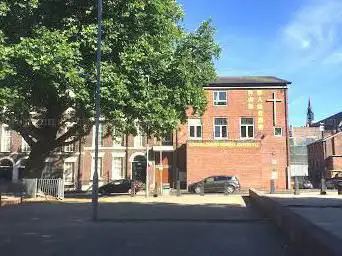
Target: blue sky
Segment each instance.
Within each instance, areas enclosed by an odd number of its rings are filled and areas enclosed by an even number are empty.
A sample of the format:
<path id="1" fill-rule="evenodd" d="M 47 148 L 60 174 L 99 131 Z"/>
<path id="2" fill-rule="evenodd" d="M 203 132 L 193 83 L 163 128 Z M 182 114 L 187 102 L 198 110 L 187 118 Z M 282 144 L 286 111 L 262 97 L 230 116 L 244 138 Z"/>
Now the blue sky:
<path id="1" fill-rule="evenodd" d="M 290 123 L 299 127 L 305 124 L 308 99 L 310 96 L 315 116 L 317 121 L 342 110 L 342 0 L 178 0 L 185 10 L 184 26 L 190 30 L 197 28 L 201 21 L 211 18 L 217 30 L 216 39 L 222 49 L 221 59 L 217 61 L 216 66 L 218 75 L 236 76 L 241 75 L 273 75 L 283 78 L 292 82 L 289 92 Z"/>

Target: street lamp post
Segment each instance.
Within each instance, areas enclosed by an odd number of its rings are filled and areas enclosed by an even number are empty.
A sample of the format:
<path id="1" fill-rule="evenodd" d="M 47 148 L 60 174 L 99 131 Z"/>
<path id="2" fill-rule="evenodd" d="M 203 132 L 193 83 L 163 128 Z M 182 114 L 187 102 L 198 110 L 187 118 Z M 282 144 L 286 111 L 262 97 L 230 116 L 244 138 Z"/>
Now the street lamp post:
<path id="1" fill-rule="evenodd" d="M 97 221 L 98 211 L 98 147 L 99 139 L 98 134 L 99 136 L 100 102 L 100 93 L 101 71 L 101 48 L 102 26 L 102 0 L 98 0 L 98 27 L 97 50 L 97 81 L 95 95 L 95 150 L 94 171 L 93 175 L 92 194 L 92 217 L 93 221 Z"/>
<path id="2" fill-rule="evenodd" d="M 149 132 L 147 132 L 146 145 L 146 174 L 145 191 L 145 197 L 149 197 L 149 184 L 150 186 L 149 179 L 149 142 L 148 144 L 149 136 Z M 147 84 L 149 87 L 149 79 L 150 79 L 149 75 L 146 75 L 147 80 Z"/>

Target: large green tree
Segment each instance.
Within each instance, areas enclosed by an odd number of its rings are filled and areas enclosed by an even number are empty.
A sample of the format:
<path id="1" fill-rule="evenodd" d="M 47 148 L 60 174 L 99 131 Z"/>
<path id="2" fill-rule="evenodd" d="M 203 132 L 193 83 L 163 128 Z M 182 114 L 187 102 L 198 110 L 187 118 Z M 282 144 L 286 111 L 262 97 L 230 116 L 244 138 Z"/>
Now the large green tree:
<path id="1" fill-rule="evenodd" d="M 31 148 L 26 176 L 39 176 L 43 168 L 45 158 L 56 148 L 73 143 L 89 133 L 93 125 L 96 71 L 97 9 L 95 0 L 3 0 L 0 4 L 0 105 L 1 112 L 0 122 L 8 124 L 10 128 L 20 133 Z M 196 31 L 188 32 L 182 27 L 183 10 L 175 0 L 104 0 L 103 7 L 102 64 L 101 99 L 101 116 L 108 125 L 107 133 L 117 132 L 136 133 L 136 120 L 142 132 L 152 135 L 161 136 L 177 127 L 178 123 L 186 121 L 185 111 L 190 105 L 198 113 L 204 112 L 206 101 L 202 87 L 215 78 L 214 59 L 218 57 L 220 49 L 214 40 L 214 29 L 210 22 L 203 22 Z"/>

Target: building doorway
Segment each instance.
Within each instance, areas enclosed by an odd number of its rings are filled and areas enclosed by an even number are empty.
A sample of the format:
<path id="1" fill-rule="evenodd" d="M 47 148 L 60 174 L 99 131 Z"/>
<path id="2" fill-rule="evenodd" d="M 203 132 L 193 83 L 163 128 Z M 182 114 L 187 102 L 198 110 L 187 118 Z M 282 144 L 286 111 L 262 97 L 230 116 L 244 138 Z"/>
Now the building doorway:
<path id="1" fill-rule="evenodd" d="M 135 180 L 140 181 L 144 183 L 146 182 L 146 166 L 147 162 L 146 161 L 146 157 L 142 155 L 138 155 L 136 156 L 135 156 L 132 162 L 132 178 Z"/>
<path id="2" fill-rule="evenodd" d="M 10 160 L 6 158 L 0 160 L 0 180 L 9 181 L 13 180 L 12 179 L 13 169 L 13 162 Z"/>

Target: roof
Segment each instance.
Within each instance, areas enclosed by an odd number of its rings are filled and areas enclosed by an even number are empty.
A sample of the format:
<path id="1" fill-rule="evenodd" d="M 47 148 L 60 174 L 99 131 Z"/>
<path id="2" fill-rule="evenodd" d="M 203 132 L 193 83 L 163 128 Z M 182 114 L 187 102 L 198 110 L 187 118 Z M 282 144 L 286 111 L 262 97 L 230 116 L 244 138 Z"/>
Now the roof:
<path id="1" fill-rule="evenodd" d="M 310 126 L 315 127 L 321 126 L 319 125 L 322 123 L 324 123 L 325 127 L 325 129 L 329 130 L 333 130 L 337 128 L 341 125 L 342 121 L 342 112 L 338 112 L 340 113 L 335 114 L 317 122 L 315 122 Z"/>
<path id="2" fill-rule="evenodd" d="M 217 79 L 213 82 L 209 84 L 209 87 L 220 87 L 224 86 L 228 87 L 235 86 L 270 86 L 275 85 L 275 86 L 291 84 L 291 82 L 272 76 L 243 76 L 239 77 L 217 77 Z"/>

